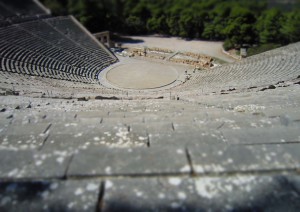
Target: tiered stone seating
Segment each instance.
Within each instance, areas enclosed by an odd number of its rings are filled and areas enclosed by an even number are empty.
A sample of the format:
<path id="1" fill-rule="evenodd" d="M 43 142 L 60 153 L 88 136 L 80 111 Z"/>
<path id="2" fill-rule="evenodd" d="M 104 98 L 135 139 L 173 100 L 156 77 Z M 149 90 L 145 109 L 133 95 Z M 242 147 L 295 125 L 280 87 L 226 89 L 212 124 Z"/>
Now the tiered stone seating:
<path id="1" fill-rule="evenodd" d="M 115 58 L 87 34 L 69 16 L 42 20 L 33 20 L 0 28 L 0 205 L 1 211 L 48 211 L 232 211 L 298 211 L 300 207 L 299 195 L 300 191 L 300 139 L 299 135 L 300 117 L 299 79 L 300 71 L 300 42 L 212 70 L 196 71 L 186 83 L 173 89 L 158 92 L 159 98 L 150 97 L 150 91 L 129 92 L 107 88 L 94 79 L 100 71 L 114 62 Z M 292 79 L 281 86 L 262 92 L 250 89 L 245 92 L 244 88 L 251 86 L 261 86 Z M 233 87 L 241 90 L 221 96 L 219 90 Z M 179 95 L 178 101 L 169 100 L 172 95 Z M 146 99 L 140 100 L 140 95 L 145 95 Z"/>
<path id="2" fill-rule="evenodd" d="M 74 210 L 129 211 L 133 208 L 139 211 L 151 211 L 157 209 L 187 211 L 207 210 L 222 211 L 228 203 L 228 211 L 241 209 L 252 211 L 278 208 L 296 212 L 300 205 L 298 198 L 299 186 L 300 149 L 299 140 L 299 86 L 295 85 L 289 89 L 281 88 L 267 92 L 253 93 L 252 97 L 242 98 L 244 94 L 224 96 L 200 96 L 202 105 L 180 101 L 158 100 L 136 101 L 95 101 L 82 102 L 66 99 L 15 97 L 0 97 L 0 101 L 6 98 L 5 104 L 1 104 L 0 122 L 1 126 L 0 138 L 1 179 L 0 183 L 2 206 L 3 210 L 21 211 L 25 207 L 31 210 L 42 210 L 46 203 L 52 209 L 58 207 L 58 211 L 66 211 L 71 203 L 77 203 L 72 206 Z M 16 204 L 8 203 L 15 200 Z"/>
<path id="3" fill-rule="evenodd" d="M 103 48 L 99 48 L 96 44 L 95 46 L 95 40 L 93 39 L 85 33 L 82 33 L 82 29 L 80 29 L 76 23 L 72 18 L 68 17 L 58 17 L 56 18 L 44 20 L 53 26 L 56 29 L 60 31 L 86 49 L 93 55 L 94 55 L 100 58 L 104 63 L 108 63 L 108 64 L 115 60 L 114 56 L 113 59 L 110 54 L 105 50 Z"/>
<path id="4" fill-rule="evenodd" d="M 233 64 L 229 64 L 210 70 L 205 70 L 195 73 L 188 82 L 175 89 L 180 91 L 203 89 L 209 92 L 216 92 L 225 89 L 231 88 L 242 89 L 254 86 L 264 86 L 274 84 L 283 80 L 289 80 L 297 77 L 300 73 L 300 62 L 298 58 L 300 57 L 300 43 L 296 43 L 288 46 L 284 47 L 255 56 L 246 59 L 240 62 L 237 62 Z"/>
<path id="5" fill-rule="evenodd" d="M 2 71 L 3 70 L 14 72 L 47 77 L 68 80 L 85 82 L 89 80 L 96 80 L 100 71 L 116 61 L 116 58 L 110 53 L 104 50 L 100 50 L 102 56 L 100 58 L 98 54 L 91 54 L 90 49 L 87 49 L 76 41 L 55 29 L 47 21 L 51 19 L 43 20 L 39 19 L 35 20 L 30 20 L 26 22 L 0 28 L 1 56 Z M 89 37 L 89 45 L 95 44 L 94 51 L 105 47 L 99 45 Z M 85 32 L 80 29 L 75 23 L 73 28 L 78 27 L 77 34 L 79 36 L 85 37 Z M 73 22 L 72 18 L 68 17 L 66 19 L 71 21 L 67 23 Z"/>

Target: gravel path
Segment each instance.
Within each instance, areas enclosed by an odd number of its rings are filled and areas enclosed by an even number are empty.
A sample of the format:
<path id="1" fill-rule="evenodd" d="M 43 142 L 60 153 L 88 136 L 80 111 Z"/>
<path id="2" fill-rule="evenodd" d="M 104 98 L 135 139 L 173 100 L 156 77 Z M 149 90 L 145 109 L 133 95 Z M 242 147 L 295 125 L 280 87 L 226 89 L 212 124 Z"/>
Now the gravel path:
<path id="1" fill-rule="evenodd" d="M 195 40 L 188 41 L 175 37 L 170 37 L 150 36 L 128 36 L 129 40 L 122 43 L 124 47 L 140 47 L 144 46 L 151 47 L 156 47 L 165 48 L 178 51 L 186 51 L 205 54 L 210 56 L 215 57 L 227 62 L 233 62 L 236 60 L 231 57 L 227 55 L 222 52 L 222 42 L 215 42 Z"/>

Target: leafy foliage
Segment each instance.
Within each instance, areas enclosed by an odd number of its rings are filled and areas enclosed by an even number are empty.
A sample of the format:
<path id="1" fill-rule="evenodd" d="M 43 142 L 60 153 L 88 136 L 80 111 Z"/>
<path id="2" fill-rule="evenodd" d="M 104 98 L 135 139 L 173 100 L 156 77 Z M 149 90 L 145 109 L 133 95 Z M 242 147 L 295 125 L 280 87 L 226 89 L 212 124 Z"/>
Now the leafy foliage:
<path id="1" fill-rule="evenodd" d="M 158 33 L 168 35 L 179 36 L 185 38 L 195 38 L 211 40 L 225 40 L 224 48 L 239 47 L 244 44 L 283 44 L 300 41 L 300 1 L 296 0 L 296 3 L 282 10 L 268 7 L 271 2 L 278 4 L 278 1 L 271 0 L 183 0 L 42 0 L 52 10 L 55 15 L 68 13 L 76 16 L 87 28 L 93 32 L 104 30 L 109 30 L 123 33 L 134 34 L 139 34 Z"/>

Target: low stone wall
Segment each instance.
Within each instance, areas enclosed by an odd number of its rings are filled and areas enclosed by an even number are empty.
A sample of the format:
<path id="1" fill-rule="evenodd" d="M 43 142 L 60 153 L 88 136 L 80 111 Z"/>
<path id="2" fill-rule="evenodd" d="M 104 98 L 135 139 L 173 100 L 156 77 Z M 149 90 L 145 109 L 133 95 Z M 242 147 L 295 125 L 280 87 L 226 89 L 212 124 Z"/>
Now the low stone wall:
<path id="1" fill-rule="evenodd" d="M 180 63 L 184 64 L 191 65 L 198 69 L 203 68 L 209 68 L 213 66 L 213 63 L 210 61 L 205 61 L 195 60 L 183 59 L 175 58 L 171 58 L 170 60 L 171 62 Z"/>
<path id="2" fill-rule="evenodd" d="M 213 58 L 211 57 L 195 53 L 187 52 L 182 52 L 184 53 L 179 53 L 168 59 L 171 62 L 189 65 L 195 67 L 196 69 L 207 68 L 213 67 Z M 128 54 L 131 57 L 145 57 L 149 58 L 163 60 L 165 60 L 169 57 L 165 54 L 169 54 L 171 57 L 172 55 L 170 54 L 175 53 L 172 50 L 160 48 L 153 47 L 151 48 L 143 47 L 145 48 L 135 48 L 129 49 Z"/>
<path id="3" fill-rule="evenodd" d="M 148 51 L 153 51 L 165 53 L 170 53 L 171 54 L 174 52 L 172 50 L 168 49 L 154 47 L 152 48 L 147 48 Z"/>

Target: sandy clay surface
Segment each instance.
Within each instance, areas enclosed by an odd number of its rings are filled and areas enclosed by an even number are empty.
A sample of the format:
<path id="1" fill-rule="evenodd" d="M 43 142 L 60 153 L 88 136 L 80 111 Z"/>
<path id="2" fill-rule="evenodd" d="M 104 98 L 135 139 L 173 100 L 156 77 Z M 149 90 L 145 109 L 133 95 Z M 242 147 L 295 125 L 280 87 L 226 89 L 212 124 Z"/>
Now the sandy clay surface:
<path id="1" fill-rule="evenodd" d="M 118 87 L 128 89 L 150 89 L 159 88 L 170 84 L 177 80 L 180 74 L 182 74 L 186 68 L 182 66 L 175 66 L 164 64 L 150 62 L 144 61 L 136 61 L 129 63 L 121 64 L 110 70 L 108 72 L 106 75 L 106 78 L 109 82 Z"/>
<path id="2" fill-rule="evenodd" d="M 227 55 L 222 52 L 222 42 L 215 42 L 195 40 L 190 40 L 190 41 L 175 37 L 148 36 L 126 36 L 124 41 L 122 43 L 123 47 L 141 47 L 145 46 L 150 47 L 157 47 L 170 49 L 176 51 L 183 51 L 199 53 L 218 58 L 224 61 L 229 62 L 234 62 L 235 59 Z"/>

